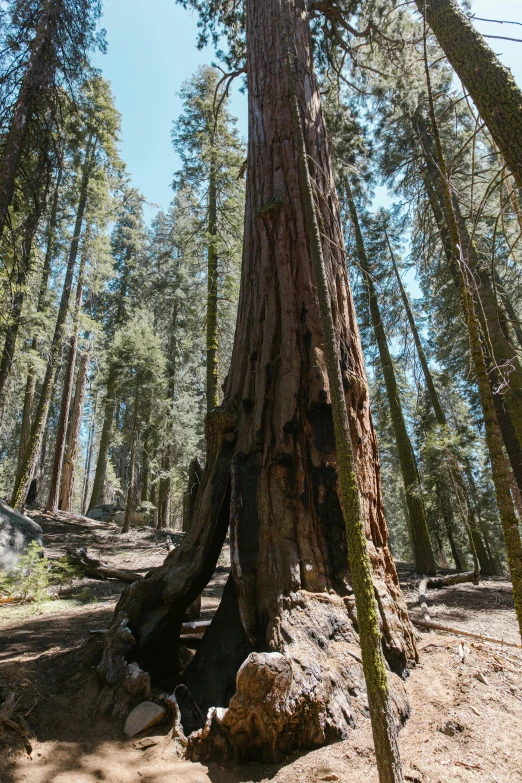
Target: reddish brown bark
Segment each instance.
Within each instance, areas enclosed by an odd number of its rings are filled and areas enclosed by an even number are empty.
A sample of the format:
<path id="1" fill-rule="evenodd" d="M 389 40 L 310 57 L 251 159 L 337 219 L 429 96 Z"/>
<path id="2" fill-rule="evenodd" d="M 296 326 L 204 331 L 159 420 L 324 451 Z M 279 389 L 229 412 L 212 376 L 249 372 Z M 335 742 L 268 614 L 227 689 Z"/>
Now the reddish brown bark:
<path id="1" fill-rule="evenodd" d="M 72 509 L 76 463 L 78 455 L 79 440 L 83 413 L 83 405 L 86 387 L 88 369 L 90 358 L 90 348 L 81 355 L 78 369 L 69 435 L 63 469 L 59 506 L 60 510 L 71 511 Z"/>
<path id="2" fill-rule="evenodd" d="M 209 711 L 206 728 L 190 739 L 189 755 L 275 759 L 295 747 L 314 747 L 346 736 L 360 708 L 359 696 L 365 689 L 356 634 L 356 619 L 336 466 L 336 453 L 320 319 L 299 180 L 296 139 L 293 132 L 279 0 L 248 1 L 247 31 L 250 121 L 244 255 L 236 339 L 223 403 L 207 416 L 208 454 L 191 525 L 182 543 L 155 572 L 126 590 L 117 607 L 98 672 L 105 684 L 99 706 L 124 715 L 134 699 L 145 694 L 148 680 L 143 680 L 143 690 L 136 695 L 135 664 L 126 664 L 130 656 L 144 668 L 168 677 L 179 663 L 179 630 L 185 611 L 210 578 L 230 524 L 232 575 L 221 604 L 197 654 L 183 676 L 200 708 L 227 706 L 236 686 L 236 674 L 242 664 L 236 697 L 225 714 Z M 401 673 L 416 656 L 413 636 L 388 545 L 388 535 L 383 512 L 377 446 L 370 412 L 364 364 L 342 247 L 343 242 L 317 82 L 314 75 L 307 14 L 292 0 L 281 3 L 300 55 L 295 65 L 298 96 L 312 172 L 320 197 L 318 204 L 324 239 L 323 251 L 336 329 L 368 544 L 381 620 L 383 649 L 392 668 Z M 398 678 L 390 676 L 398 713 L 404 718 L 406 707 Z M 273 705 L 287 705 L 276 719 L 268 700 L 255 701 L 255 690 L 274 693 Z"/>

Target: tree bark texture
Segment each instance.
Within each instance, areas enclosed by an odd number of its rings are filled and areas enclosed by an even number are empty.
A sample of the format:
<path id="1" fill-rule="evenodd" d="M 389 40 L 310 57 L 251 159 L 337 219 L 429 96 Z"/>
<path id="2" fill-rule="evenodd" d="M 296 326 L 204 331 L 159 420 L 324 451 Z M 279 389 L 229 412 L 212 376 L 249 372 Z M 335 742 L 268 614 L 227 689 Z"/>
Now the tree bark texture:
<path id="1" fill-rule="evenodd" d="M 77 256 L 80 237 L 87 200 L 88 188 L 95 147 L 90 138 L 87 144 L 80 188 L 80 192 L 73 237 L 71 244 L 65 278 L 54 332 L 49 351 L 46 371 L 39 401 L 22 465 L 17 475 L 11 501 L 12 507 L 17 508 L 23 507 L 38 458 L 47 421 L 56 375 L 60 348 L 63 337 L 72 289 L 73 275 Z"/>
<path id="2" fill-rule="evenodd" d="M 34 106 L 47 77 L 46 51 L 49 45 L 52 20 L 52 2 L 47 2 L 40 19 L 35 36 L 32 42 L 30 56 L 25 71 L 7 136 L 0 165 L 0 237 L 2 236 L 13 196 L 19 163 L 28 126 Z"/>
<path id="3" fill-rule="evenodd" d="M 350 184 L 346 179 L 345 185 L 350 215 L 355 234 L 358 262 L 365 276 L 364 283 L 367 289 L 371 322 L 379 353 L 380 361 L 385 382 L 392 423 L 409 513 L 411 545 L 417 572 L 421 574 L 435 574 L 437 569 L 430 538 L 421 490 L 419 473 L 416 459 L 406 426 L 393 364 L 381 315 L 378 299 L 373 280 Z"/>
<path id="4" fill-rule="evenodd" d="M 78 458 L 79 442 L 83 413 L 83 406 L 86 388 L 88 370 L 90 359 L 90 346 L 82 353 L 79 364 L 76 382 L 72 414 L 66 452 L 63 469 L 59 506 L 61 510 L 68 511 L 72 510 L 76 463 Z"/>
<path id="5" fill-rule="evenodd" d="M 183 679 L 202 710 L 229 706 L 228 711 L 210 709 L 204 728 L 191 736 L 188 753 L 194 758 L 279 759 L 295 747 L 314 747 L 346 737 L 358 714 L 365 689 L 352 580 L 354 565 L 348 561 L 324 343 L 302 199 L 279 0 L 247 3 L 247 38 L 249 73 L 249 143 L 244 253 L 236 338 L 223 403 L 207 415 L 207 458 L 190 528 L 160 568 L 125 591 L 116 608 L 98 671 L 104 685 L 98 706 L 122 715 L 147 692 L 150 678 L 143 676 L 139 695 L 134 684 L 146 669 L 167 678 L 181 661 L 179 634 L 184 612 L 209 581 L 230 525 L 232 572 L 220 607 Z M 314 75 L 307 15 L 291 0 L 281 4 L 298 51 L 296 81 L 307 149 L 313 161 L 312 177 L 322 195 L 318 207 L 325 237 L 323 250 L 350 428 L 384 653 L 393 670 L 401 674 L 416 657 L 414 638 L 390 553 L 382 503 L 377 446 L 370 413 L 365 369 L 342 247 L 342 233 L 317 82 Z M 397 719 L 408 712 L 400 680 L 390 673 Z"/>
<path id="6" fill-rule="evenodd" d="M 522 92 L 516 83 L 509 69 L 503 65 L 481 35 L 467 18 L 454 0 L 415 0 L 418 10 L 426 19 L 452 66 L 470 95 L 516 181 L 518 187 L 522 189 Z"/>

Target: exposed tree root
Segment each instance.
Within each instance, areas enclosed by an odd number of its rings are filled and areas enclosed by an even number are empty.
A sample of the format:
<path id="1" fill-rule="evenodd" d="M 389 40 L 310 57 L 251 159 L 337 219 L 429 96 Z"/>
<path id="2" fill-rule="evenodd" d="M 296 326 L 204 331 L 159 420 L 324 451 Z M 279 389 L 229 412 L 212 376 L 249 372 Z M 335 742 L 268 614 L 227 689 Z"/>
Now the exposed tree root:
<path id="1" fill-rule="evenodd" d="M 227 436 L 235 427 L 235 418 L 228 410 L 216 409 L 207 418 L 208 457 L 214 467 L 205 474 L 205 482 L 198 493 L 198 506 L 202 505 L 205 511 L 199 515 L 179 546 L 168 554 L 164 564 L 127 588 L 118 602 L 113 619 L 104 640 L 104 653 L 97 672 L 103 686 L 98 702 L 98 709 L 123 718 L 135 703 L 148 698 L 150 691 L 149 670 L 161 678 L 170 678 L 186 666 L 179 642 L 180 631 L 186 610 L 200 595 L 212 575 L 228 529 L 230 498 L 230 464 L 232 445 Z"/>
<path id="2" fill-rule="evenodd" d="M 277 762 L 295 748 L 313 748 L 346 738 L 358 715 L 367 713 L 368 708 L 365 683 L 359 656 L 359 646 L 345 602 L 338 595 L 316 594 L 300 591 L 282 599 L 279 613 L 271 632 L 273 652 L 251 652 L 237 673 L 236 691 L 227 709 L 213 707 L 209 710 L 204 728 L 188 737 L 188 756 L 192 759 L 234 760 L 238 762 L 257 760 Z M 401 679 L 392 674 L 393 709 L 398 723 L 402 723 L 408 716 L 409 709 Z"/>
<path id="3" fill-rule="evenodd" d="M 110 578 L 125 582 L 131 583 L 144 578 L 141 574 L 125 569 L 117 569 L 102 561 L 88 556 L 87 551 L 84 547 L 67 550 L 67 556 L 72 565 L 77 567 L 89 577 L 106 580 Z"/>

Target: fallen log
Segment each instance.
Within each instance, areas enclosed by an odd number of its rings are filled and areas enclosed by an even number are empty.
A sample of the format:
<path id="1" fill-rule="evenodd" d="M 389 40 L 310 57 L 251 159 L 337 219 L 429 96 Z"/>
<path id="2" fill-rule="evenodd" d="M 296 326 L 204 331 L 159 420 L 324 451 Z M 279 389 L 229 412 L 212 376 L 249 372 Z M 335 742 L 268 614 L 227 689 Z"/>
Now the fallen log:
<path id="1" fill-rule="evenodd" d="M 441 589 L 450 586 L 470 582 L 478 584 L 479 580 L 479 576 L 473 571 L 469 571 L 456 574 L 452 574 L 445 576 L 439 576 L 428 578 L 423 578 L 419 584 L 418 593 L 418 601 L 423 614 L 423 621 L 430 622 L 431 618 L 429 613 L 426 594 L 428 588 L 435 589 Z"/>
<path id="2" fill-rule="evenodd" d="M 87 576 L 99 579 L 114 579 L 125 582 L 131 583 L 144 578 L 141 574 L 125 569 L 121 569 L 115 568 L 104 562 L 88 556 L 86 549 L 83 547 L 75 549 L 68 549 L 66 553 L 70 563 L 80 569 Z"/>
<path id="3" fill-rule="evenodd" d="M 418 626 L 464 636 L 491 643 L 522 649 L 522 645 L 504 640 L 473 633 L 468 631 L 430 621 L 421 620 L 410 615 L 411 622 Z"/>
<path id="4" fill-rule="evenodd" d="M 210 625 L 212 620 L 205 620 L 203 621 L 198 621 L 184 622 L 181 627 L 180 632 L 180 636 L 202 636 Z M 109 629 L 107 628 L 99 628 L 97 629 L 91 629 L 90 634 L 106 634 Z"/>
<path id="5" fill-rule="evenodd" d="M 437 576 L 426 579 L 426 586 L 430 589 L 440 589 L 449 586 L 470 582 L 477 584 L 479 583 L 479 576 L 473 571 L 464 572 L 445 576 Z"/>

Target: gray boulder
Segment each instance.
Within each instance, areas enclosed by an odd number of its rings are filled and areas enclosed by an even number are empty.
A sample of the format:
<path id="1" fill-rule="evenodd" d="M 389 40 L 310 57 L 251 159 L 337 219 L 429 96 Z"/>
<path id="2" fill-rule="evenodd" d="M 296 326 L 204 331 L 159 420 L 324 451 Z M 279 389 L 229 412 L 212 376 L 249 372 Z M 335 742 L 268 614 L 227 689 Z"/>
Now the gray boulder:
<path id="1" fill-rule="evenodd" d="M 31 541 L 36 541 L 43 547 L 43 532 L 41 527 L 31 519 L 8 506 L 0 501 L 0 570 L 9 571 L 13 569 L 19 556 L 24 555 Z"/>
<path id="2" fill-rule="evenodd" d="M 95 506 L 90 509 L 87 514 L 87 518 L 97 521 L 104 522 L 113 522 L 117 514 L 121 512 L 121 507 L 111 504 L 105 504 L 103 505 Z"/>

